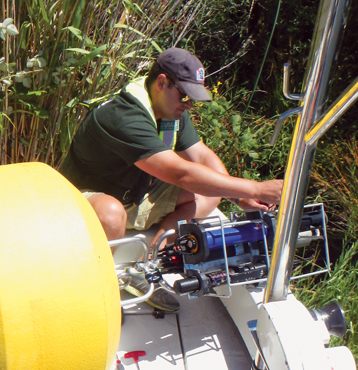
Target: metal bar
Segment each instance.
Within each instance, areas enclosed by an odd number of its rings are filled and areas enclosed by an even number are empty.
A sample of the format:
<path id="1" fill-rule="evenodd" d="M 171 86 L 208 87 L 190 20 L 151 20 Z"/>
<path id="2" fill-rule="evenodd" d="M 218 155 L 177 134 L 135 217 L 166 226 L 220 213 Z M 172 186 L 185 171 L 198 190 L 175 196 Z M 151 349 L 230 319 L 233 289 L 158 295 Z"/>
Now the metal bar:
<path id="1" fill-rule="evenodd" d="M 143 238 L 137 237 L 131 237 L 127 238 L 117 239 L 109 241 L 108 242 L 109 246 L 112 247 L 117 247 L 121 245 L 125 245 L 128 243 L 138 243 L 142 246 L 144 254 L 143 258 L 143 262 L 148 262 L 149 256 L 149 248 Z"/>
<path id="2" fill-rule="evenodd" d="M 274 145 L 276 141 L 282 125 L 283 123 L 289 116 L 294 115 L 298 115 L 301 113 L 302 109 L 301 107 L 296 107 L 282 114 L 278 119 L 277 123 L 276 123 L 273 135 L 270 141 L 270 145 L 272 146 Z"/>
<path id="3" fill-rule="evenodd" d="M 350 0 L 321 0 L 305 77 L 302 89 L 305 93 L 301 102 L 302 112 L 298 117 L 295 128 L 287 166 L 278 218 L 277 229 L 274 242 L 273 253 L 264 300 L 265 302 L 285 300 L 287 296 L 295 249 L 309 176 L 315 151 L 316 143 L 306 146 L 305 135 L 314 124 L 321 116 L 326 100 L 331 77 L 333 64 L 336 59 L 338 46 L 346 21 L 346 17 Z"/>
<path id="4" fill-rule="evenodd" d="M 152 261 L 156 261 L 159 250 L 160 247 L 163 241 L 168 237 L 175 234 L 177 232 L 173 229 L 169 229 L 159 236 L 158 240 L 157 240 L 153 249 Z M 147 262 L 147 261 L 148 260 L 144 261 Z"/>
<path id="5" fill-rule="evenodd" d="M 262 353 L 258 338 L 256 328 L 257 322 L 258 321 L 254 320 L 248 322 L 248 326 L 254 343 L 257 349 L 257 354 L 252 367 L 252 370 L 258 370 L 263 368 L 268 369 L 269 369 L 264 357 L 264 354 Z"/>
<path id="6" fill-rule="evenodd" d="M 291 280 L 296 280 L 303 277 L 308 277 L 317 275 L 325 272 L 329 272 L 331 270 L 328 268 L 314 272 L 308 273 L 302 274 L 304 275 L 294 276 L 289 279 Z"/>
<path id="7" fill-rule="evenodd" d="M 316 143 L 333 125 L 358 99 L 358 76 L 343 93 L 339 97 L 324 114 L 309 132 L 306 134 L 305 139 L 307 146 L 312 145 Z"/>
<path id="8" fill-rule="evenodd" d="M 286 98 L 290 100 L 302 100 L 304 96 L 304 93 L 300 94 L 291 94 L 289 91 L 290 71 L 290 63 L 285 63 L 284 65 L 284 69 L 283 88 L 283 93 Z"/>

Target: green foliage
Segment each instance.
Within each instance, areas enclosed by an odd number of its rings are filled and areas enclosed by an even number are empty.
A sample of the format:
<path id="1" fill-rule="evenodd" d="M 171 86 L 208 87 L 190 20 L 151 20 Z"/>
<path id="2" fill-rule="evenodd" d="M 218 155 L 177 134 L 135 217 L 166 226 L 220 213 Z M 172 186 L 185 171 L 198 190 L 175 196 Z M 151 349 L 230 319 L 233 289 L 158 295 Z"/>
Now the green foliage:
<path id="1" fill-rule="evenodd" d="M 196 22 L 193 31 L 192 40 L 196 49 L 207 64 L 210 78 L 214 83 L 225 80 L 234 97 L 243 87 L 250 95 L 261 67 L 262 58 L 268 50 L 267 56 L 257 88 L 253 96 L 250 109 L 258 114 L 270 117 L 286 110 L 295 105 L 283 98 L 282 87 L 283 64 L 289 61 L 292 65 L 292 92 L 299 92 L 302 82 L 306 60 L 308 56 L 319 0 L 287 2 L 282 2 L 282 4 L 271 45 L 267 50 L 270 35 L 278 9 L 279 2 L 275 0 L 242 1 L 220 0 L 211 5 Z"/>
<path id="2" fill-rule="evenodd" d="M 240 115 L 232 110 L 232 105 L 223 97 L 218 96 L 214 93 L 212 102 L 208 103 L 201 103 L 196 105 L 193 111 L 193 120 L 204 143 L 216 152 L 225 164 L 230 174 L 237 176 L 248 178 L 258 178 L 259 174 L 255 171 L 246 169 L 249 163 L 251 168 L 255 167 L 254 161 L 259 157 L 257 151 L 260 144 L 256 134 L 251 129 L 248 124 L 244 121 Z"/>
<path id="3" fill-rule="evenodd" d="M 212 95 L 213 101 L 209 103 L 197 103 L 192 112 L 192 118 L 204 143 L 214 151 L 222 160 L 231 175 L 242 177 L 254 180 L 266 180 L 274 178 L 279 178 L 283 176 L 292 135 L 293 125 L 293 120 L 288 120 L 280 132 L 277 142 L 273 148 L 269 145 L 276 119 L 268 119 L 264 117 L 255 115 L 246 115 L 243 119 L 241 111 L 235 109 L 232 102 L 227 99 L 224 95 L 221 95 L 219 90 L 225 91 L 220 82 L 212 90 Z"/>

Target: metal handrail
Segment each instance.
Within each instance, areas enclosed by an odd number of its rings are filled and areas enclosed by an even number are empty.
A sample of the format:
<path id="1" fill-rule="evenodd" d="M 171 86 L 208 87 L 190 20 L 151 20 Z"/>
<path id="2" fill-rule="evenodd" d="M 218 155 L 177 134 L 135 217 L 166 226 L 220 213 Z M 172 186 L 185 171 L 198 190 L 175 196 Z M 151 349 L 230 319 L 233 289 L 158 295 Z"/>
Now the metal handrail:
<path id="1" fill-rule="evenodd" d="M 279 212 L 270 270 L 264 298 L 264 302 L 286 300 L 289 289 L 289 283 L 292 270 L 295 248 L 308 181 L 317 141 L 317 137 L 328 127 L 317 123 L 328 115 L 322 114 L 327 97 L 330 80 L 341 36 L 344 29 L 350 0 L 321 0 L 307 67 L 302 91 L 304 91 L 303 98 L 299 105 L 302 110 L 298 116 L 293 136 L 291 148 L 288 160 Z M 330 126 L 338 119 L 336 112 L 329 111 L 332 118 Z M 309 135 L 311 131 L 315 135 Z"/>

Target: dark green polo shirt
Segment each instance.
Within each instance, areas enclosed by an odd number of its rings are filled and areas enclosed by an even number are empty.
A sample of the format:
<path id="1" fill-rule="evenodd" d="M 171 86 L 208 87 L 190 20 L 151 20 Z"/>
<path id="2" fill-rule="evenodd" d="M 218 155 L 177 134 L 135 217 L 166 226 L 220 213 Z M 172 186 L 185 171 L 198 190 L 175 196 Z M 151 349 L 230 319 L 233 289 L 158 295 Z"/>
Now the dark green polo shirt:
<path id="1" fill-rule="evenodd" d="M 180 119 L 180 123 L 176 124 L 170 121 L 154 121 L 153 117 L 139 99 L 145 100 L 147 93 L 143 86 L 143 95 L 134 96 L 126 86 L 117 97 L 89 113 L 73 139 L 69 152 L 60 171 L 66 177 L 77 187 L 82 190 L 87 189 L 112 195 L 125 204 L 139 201 L 148 190 L 152 178 L 133 164 L 141 159 L 159 152 L 171 149 L 166 143 L 159 138 L 161 127 L 166 131 L 176 129 L 177 133 L 174 151 L 182 151 L 197 143 L 200 139 L 190 120 L 188 112 L 184 112 Z"/>

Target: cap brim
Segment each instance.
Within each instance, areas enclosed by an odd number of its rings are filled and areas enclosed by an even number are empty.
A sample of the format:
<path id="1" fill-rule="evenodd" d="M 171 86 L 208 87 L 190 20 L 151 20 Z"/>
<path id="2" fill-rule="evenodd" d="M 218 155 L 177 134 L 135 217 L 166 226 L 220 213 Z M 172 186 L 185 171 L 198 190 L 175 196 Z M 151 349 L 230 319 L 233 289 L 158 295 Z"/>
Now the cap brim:
<path id="1" fill-rule="evenodd" d="M 194 101 L 205 101 L 209 102 L 213 100 L 212 99 L 207 89 L 201 84 L 194 83 L 182 81 L 177 81 L 177 83 L 184 93 L 185 93 Z"/>

